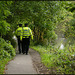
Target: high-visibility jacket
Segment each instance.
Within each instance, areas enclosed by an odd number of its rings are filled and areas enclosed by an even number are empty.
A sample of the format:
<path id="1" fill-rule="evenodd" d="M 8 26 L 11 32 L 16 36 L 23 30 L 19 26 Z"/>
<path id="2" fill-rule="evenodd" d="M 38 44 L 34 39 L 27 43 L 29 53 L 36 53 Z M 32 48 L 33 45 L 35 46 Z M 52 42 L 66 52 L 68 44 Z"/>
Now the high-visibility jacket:
<path id="1" fill-rule="evenodd" d="M 21 41 L 22 33 L 22 27 L 18 27 L 15 33 L 17 37 L 18 36 L 19 36 Z"/>
<path id="2" fill-rule="evenodd" d="M 33 35 L 31 29 L 28 27 L 23 27 L 22 30 L 23 30 L 22 34 L 22 38 L 27 38 L 31 37 L 31 39 L 33 39 Z"/>

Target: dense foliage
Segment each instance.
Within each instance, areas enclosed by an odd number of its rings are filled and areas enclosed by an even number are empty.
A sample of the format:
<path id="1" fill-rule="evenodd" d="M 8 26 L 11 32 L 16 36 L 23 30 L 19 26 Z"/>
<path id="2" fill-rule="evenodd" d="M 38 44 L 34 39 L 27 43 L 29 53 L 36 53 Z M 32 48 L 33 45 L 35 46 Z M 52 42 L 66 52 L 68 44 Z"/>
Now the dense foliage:
<path id="1" fill-rule="evenodd" d="M 58 64 L 60 66 L 61 64 L 65 65 L 65 64 L 64 60 L 66 59 L 69 65 L 70 64 L 72 63 L 72 62 L 68 62 L 71 60 L 67 59 L 70 57 L 68 56 L 72 56 L 74 52 L 73 51 L 70 55 L 69 48 L 70 48 L 70 51 L 74 50 L 73 46 L 75 46 L 75 15 L 75 2 L 73 1 L 0 1 L 0 37 L 3 37 L 1 38 L 0 39 L 0 55 L 1 53 L 0 58 L 3 59 L 2 61 L 5 59 L 13 57 L 15 54 L 13 47 L 15 48 L 16 47 L 16 43 L 14 39 L 12 38 L 14 35 L 14 31 L 17 29 L 18 23 L 22 23 L 24 26 L 24 23 L 29 23 L 29 27 L 32 29 L 34 37 L 34 39 L 35 40 L 31 41 L 31 45 L 42 45 L 46 46 L 46 50 L 48 46 L 49 47 L 50 47 L 47 51 L 49 51 L 50 54 L 47 53 L 45 53 L 43 62 L 45 63 L 46 67 L 47 65 L 45 61 L 47 57 L 48 55 L 49 57 L 48 62 L 50 62 L 51 64 L 48 63 L 48 67 L 50 67 L 54 64 L 56 64 L 59 70 Z M 55 47 L 55 46 L 58 42 L 56 43 L 57 38 L 59 41 L 59 38 L 65 38 L 66 40 L 65 46 L 64 50 L 60 50 L 55 48 L 56 49 L 51 48 L 51 47 Z M 63 68 L 62 70 L 62 65 L 61 67 L 61 72 L 64 73 L 70 73 L 69 71 L 71 71 L 72 72 L 71 66 L 68 66 L 66 64 L 66 68 L 65 69 Z M 68 71 L 64 71 L 67 67 L 71 67 L 70 68 Z M 8 43 L 10 42 L 5 42 L 6 40 L 10 41 L 12 45 L 12 46 Z M 64 55 L 65 59 L 63 60 L 62 58 L 60 62 L 60 57 L 63 58 Z M 51 63 L 54 60 L 56 61 L 53 63 Z M 57 55 L 58 57 L 55 59 L 55 58 Z M 50 49 L 51 49 L 51 53 L 50 53 Z M 73 63 L 74 63 L 75 65 L 75 60 Z M 38 51 L 41 52 L 41 50 Z M 69 45 L 68 47 L 66 46 Z M 43 51 L 44 53 L 44 50 L 42 50 Z M 51 61 L 49 60 L 52 59 Z M 72 50 L 71 48 L 72 46 Z M 1 65 L 1 61 L 0 63 Z M 73 69 L 75 69 L 74 67 Z M 73 74 L 74 73 L 75 73 L 74 71 Z M 65 51 L 67 52 L 64 52 Z"/>
<path id="2" fill-rule="evenodd" d="M 48 67 L 49 71 L 50 69 L 51 74 L 75 74 L 75 50 L 74 52 L 75 48 L 75 45 L 71 46 L 68 46 L 62 50 L 63 49 L 60 50 L 56 48 L 50 48 L 50 46 L 47 50 L 46 47 L 40 46 L 41 45 L 37 46 L 33 46 L 30 48 L 32 48 L 39 52 L 41 56 L 42 62 L 42 64 L 43 62 L 45 66 Z"/>
<path id="3" fill-rule="evenodd" d="M 68 28 L 69 26 L 73 27 L 69 24 L 67 23 L 71 21 L 70 20 L 74 19 L 73 16 L 74 4 L 75 2 L 73 1 L 69 2 L 71 1 L 36 1 L 38 2 L 34 1 L 13 1 L 10 7 L 10 11 L 12 12 L 12 15 L 7 17 L 7 22 L 12 24 L 11 27 L 12 30 L 15 30 L 17 27 L 18 23 L 22 23 L 23 24 L 27 22 L 29 23 L 29 27 L 33 30 L 34 38 L 34 43 L 35 45 L 39 44 L 44 45 L 42 44 L 46 45 L 46 41 L 47 43 L 48 41 L 47 46 L 49 43 L 54 44 L 55 40 L 57 37 L 58 36 L 59 38 L 59 35 L 62 37 L 61 33 L 67 38 L 70 33 L 67 36 L 68 30 L 67 26 Z M 16 8 L 13 8 L 14 7 Z"/>
<path id="4" fill-rule="evenodd" d="M 1 7 L 0 11 L 3 11 L 1 12 L 0 13 L 1 17 L 0 24 L 0 34 L 3 38 L 9 40 L 6 38 L 4 37 L 9 37 L 6 35 L 9 35 L 10 38 L 9 39 L 11 42 L 12 40 L 10 40 L 12 36 L 13 36 L 13 31 L 15 31 L 17 27 L 18 23 L 22 23 L 23 24 L 27 22 L 29 23 L 29 27 L 33 30 L 34 38 L 34 42 L 35 40 L 34 44 L 39 44 L 44 45 L 42 44 L 46 45 L 46 42 L 53 44 L 54 44 L 56 38 L 60 36 L 59 35 L 62 37 L 61 33 L 62 34 L 67 38 L 72 32 L 72 34 L 74 34 L 73 30 L 74 26 L 73 26 L 74 24 L 73 22 L 74 20 L 73 13 L 74 15 L 74 6 L 75 2 L 73 1 L 0 1 L 0 7 Z M 73 35 L 70 37 L 74 37 Z M 67 22 L 71 22 L 71 23 L 69 23 Z M 71 24 L 73 23 L 73 24 L 72 26 Z M 70 28 L 72 29 L 69 29 Z M 71 33 L 70 32 L 71 30 Z"/>
<path id="5" fill-rule="evenodd" d="M 13 47 L 10 43 L 11 42 L 7 43 L 4 39 L 0 38 L 0 74 L 2 74 L 4 70 L 5 64 L 16 55 L 15 53 L 15 49 Z"/>

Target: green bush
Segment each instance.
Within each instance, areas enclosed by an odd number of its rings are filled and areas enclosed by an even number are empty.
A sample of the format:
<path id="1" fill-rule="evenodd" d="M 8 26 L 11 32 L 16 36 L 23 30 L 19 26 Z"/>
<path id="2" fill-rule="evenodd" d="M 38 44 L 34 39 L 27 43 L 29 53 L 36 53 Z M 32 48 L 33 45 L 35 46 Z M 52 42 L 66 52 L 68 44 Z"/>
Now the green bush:
<path id="1" fill-rule="evenodd" d="M 4 39 L 0 38 L 0 46 L 1 48 L 0 49 L 2 49 L 8 52 L 11 56 L 15 56 L 15 50 L 11 44 L 10 43 L 6 43 Z"/>
<path id="2" fill-rule="evenodd" d="M 59 74 L 75 74 L 75 45 L 71 46 L 68 46 L 66 47 L 62 50 L 60 50 L 56 48 L 50 48 L 46 49 L 45 47 L 41 46 L 34 46 L 30 47 L 32 48 L 40 53 L 42 61 L 43 64 L 44 62 L 44 65 L 50 69 L 56 70 L 52 72 L 56 73 L 54 74 L 58 73 L 57 74 L 61 73 Z"/>
<path id="3" fill-rule="evenodd" d="M 10 54 L 6 51 L 5 50 L 1 50 L 0 53 L 0 58 L 1 60 L 5 58 L 11 58 Z"/>
<path id="4" fill-rule="evenodd" d="M 0 74 L 4 74 L 5 64 L 7 64 L 8 61 L 12 59 L 15 55 L 15 53 L 16 55 L 15 50 L 9 41 L 8 40 L 8 44 L 4 39 L 0 38 Z"/>
<path id="5" fill-rule="evenodd" d="M 4 51 L 5 49 L 11 56 L 15 56 L 15 51 L 12 45 L 10 44 L 4 44 L 3 49 L 4 47 Z"/>
<path id="6" fill-rule="evenodd" d="M 16 48 L 16 41 L 12 38 L 14 35 L 14 34 L 10 29 L 10 31 L 5 34 L 7 35 L 3 35 L 3 39 L 4 39 L 9 42 L 10 41 L 12 46 L 15 48 Z"/>

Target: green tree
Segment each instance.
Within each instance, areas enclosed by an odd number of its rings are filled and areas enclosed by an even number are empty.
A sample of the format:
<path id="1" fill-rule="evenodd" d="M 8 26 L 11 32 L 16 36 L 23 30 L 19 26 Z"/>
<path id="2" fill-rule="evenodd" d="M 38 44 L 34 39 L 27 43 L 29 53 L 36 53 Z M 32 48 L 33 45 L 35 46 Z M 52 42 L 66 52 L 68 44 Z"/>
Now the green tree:
<path id="1" fill-rule="evenodd" d="M 4 19 L 8 18 L 6 17 L 12 14 L 11 13 L 9 9 L 8 10 L 8 5 L 12 4 L 11 3 L 11 0 L 10 2 L 8 1 L 0 1 L 0 36 L 6 35 L 6 34 L 10 29 L 10 24 Z"/>
<path id="2" fill-rule="evenodd" d="M 54 43 L 54 41 L 56 38 L 56 34 L 59 27 L 61 27 L 63 28 L 59 30 L 62 31 L 63 34 L 65 31 L 64 29 L 66 29 L 64 28 L 68 26 L 65 26 L 67 22 L 71 20 L 72 18 L 72 13 L 69 11 L 68 6 L 70 7 L 71 4 L 72 6 L 72 2 L 68 1 L 64 2 L 65 1 L 12 1 L 10 2 L 12 3 L 8 2 L 9 6 L 8 9 L 10 10 L 11 14 L 12 15 L 9 15 L 5 18 L 8 23 L 11 24 L 10 28 L 12 33 L 16 30 L 18 23 L 20 23 L 25 24 L 23 23 L 28 22 L 29 24 L 29 25 L 33 31 L 34 37 L 34 41 L 36 41 L 36 43 L 43 43 L 45 39 L 49 41 L 47 42 L 51 41 L 51 43 Z"/>

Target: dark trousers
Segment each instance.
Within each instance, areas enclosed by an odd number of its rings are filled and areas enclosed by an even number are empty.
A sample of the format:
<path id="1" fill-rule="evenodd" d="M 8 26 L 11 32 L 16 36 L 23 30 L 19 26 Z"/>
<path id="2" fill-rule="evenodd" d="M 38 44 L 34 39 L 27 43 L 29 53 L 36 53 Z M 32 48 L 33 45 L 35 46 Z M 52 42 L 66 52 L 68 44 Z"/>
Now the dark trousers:
<path id="1" fill-rule="evenodd" d="M 30 38 L 23 38 L 22 41 L 22 53 L 26 53 L 27 55 L 29 48 L 30 42 Z"/>
<path id="2" fill-rule="evenodd" d="M 18 43 L 19 54 L 20 52 L 21 54 L 22 44 L 20 40 L 20 37 L 17 37 Z"/>

